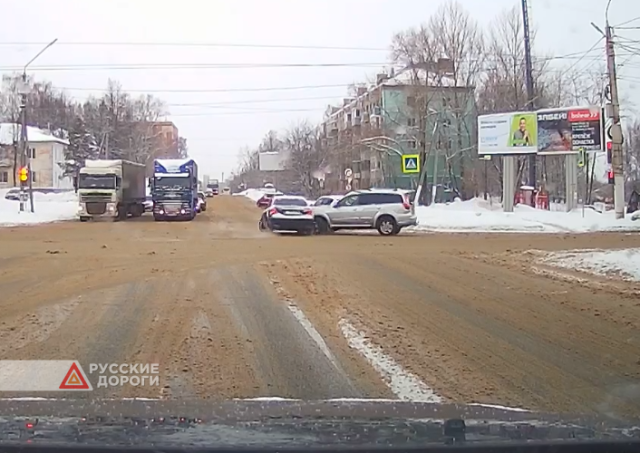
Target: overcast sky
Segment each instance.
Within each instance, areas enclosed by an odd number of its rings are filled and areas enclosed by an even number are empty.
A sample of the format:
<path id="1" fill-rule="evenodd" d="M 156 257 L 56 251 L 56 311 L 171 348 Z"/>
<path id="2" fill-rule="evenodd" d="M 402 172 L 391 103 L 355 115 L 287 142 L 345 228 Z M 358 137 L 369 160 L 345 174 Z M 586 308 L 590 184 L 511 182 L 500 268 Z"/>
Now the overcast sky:
<path id="1" fill-rule="evenodd" d="M 127 91 L 134 93 L 150 92 L 167 102 L 173 121 L 187 140 L 191 156 L 198 160 L 202 172 L 218 178 L 236 168 L 238 151 L 244 145 L 255 146 L 269 129 L 280 130 L 303 118 L 318 122 L 329 103 L 339 102 L 350 83 L 364 81 L 387 62 L 389 44 L 393 33 L 424 22 L 441 2 L 430 0 L 127 0 L 0 0 L 2 11 L 0 34 L 0 71 L 7 72 L 8 67 L 24 65 L 42 46 L 22 43 L 59 41 L 37 60 L 29 71 L 39 79 L 47 79 L 79 100 L 105 89 L 108 77 L 119 80 Z M 606 0 L 530 0 L 532 25 L 538 29 L 538 50 L 557 55 L 585 52 L 595 44 L 600 35 L 588 23 L 603 24 Z M 640 29 L 640 5 L 639 0 L 612 0 L 609 19 L 613 25 L 639 18 L 620 32 L 637 51 L 627 50 L 619 58 L 624 94 L 634 97 L 640 77 Z M 487 25 L 505 8 L 520 4 L 520 0 L 459 0 L 481 25 Z M 177 69 L 109 69 L 39 70 L 38 65 L 92 65 L 173 64 L 193 66 Z M 268 68 L 194 68 L 193 64 L 270 64 L 274 63 L 343 64 L 352 66 Z M 577 67 L 586 67 L 605 55 L 601 42 Z M 298 49 L 283 46 L 352 47 L 358 50 Z M 232 44 L 247 46 L 188 46 L 187 43 Z M 106 45 L 114 42 L 153 43 L 157 45 Z M 301 86 L 310 87 L 305 89 L 277 90 Z M 282 45 L 279 49 L 259 46 Z M 104 45 L 78 45 L 84 42 Z"/>

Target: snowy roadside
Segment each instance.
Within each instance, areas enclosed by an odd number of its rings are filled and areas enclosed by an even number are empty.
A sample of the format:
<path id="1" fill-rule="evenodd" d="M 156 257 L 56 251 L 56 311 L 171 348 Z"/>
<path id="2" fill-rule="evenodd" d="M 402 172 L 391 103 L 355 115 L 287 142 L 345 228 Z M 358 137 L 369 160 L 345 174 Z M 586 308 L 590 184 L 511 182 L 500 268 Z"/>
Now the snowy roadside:
<path id="1" fill-rule="evenodd" d="M 0 192 L 0 227 L 6 227 L 54 222 L 75 219 L 78 207 L 77 196 L 73 191 L 65 193 L 49 194 L 34 193 L 34 201 L 35 213 L 30 213 L 28 204 L 26 212 L 19 212 L 19 202 L 5 199 L 6 189 Z"/>
<path id="2" fill-rule="evenodd" d="M 640 248 L 627 248 L 629 249 L 607 250 L 573 250 L 569 251 L 548 253 L 541 261 L 542 263 L 559 268 L 587 272 L 596 275 L 608 277 L 616 277 L 623 280 L 630 281 L 640 281 Z"/>
<path id="3" fill-rule="evenodd" d="M 499 204 L 492 205 L 480 198 L 466 201 L 456 201 L 452 203 L 417 208 L 418 226 L 406 229 L 407 233 L 432 232 L 457 232 L 466 233 L 470 232 L 489 233 L 584 233 L 604 231 L 640 232 L 640 213 L 633 216 L 628 215 L 622 220 L 616 220 L 613 212 L 600 213 L 592 209 L 580 209 L 569 212 L 540 210 L 527 206 L 517 205 L 513 213 L 505 213 Z M 248 197 L 255 202 L 266 192 L 258 189 L 249 189 L 235 195 Z"/>

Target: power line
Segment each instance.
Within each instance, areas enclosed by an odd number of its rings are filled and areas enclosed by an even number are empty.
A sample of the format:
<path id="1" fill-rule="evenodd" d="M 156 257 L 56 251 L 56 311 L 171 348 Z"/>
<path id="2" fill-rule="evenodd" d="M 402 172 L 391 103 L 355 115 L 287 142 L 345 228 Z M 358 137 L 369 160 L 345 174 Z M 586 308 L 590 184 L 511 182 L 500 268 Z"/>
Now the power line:
<path id="1" fill-rule="evenodd" d="M 34 66 L 30 67 L 30 71 L 73 71 L 96 70 L 165 70 L 188 69 L 252 69 L 285 68 L 352 67 L 376 67 L 388 65 L 389 63 L 382 63 L 292 63 L 238 64 L 204 64 L 200 63 L 182 64 L 135 64 L 130 65 L 124 64 L 120 65 L 112 64 L 92 64 L 62 65 Z M 23 68 L 19 66 L 0 66 L 0 70 L 7 71 L 21 71 Z"/>
<path id="2" fill-rule="evenodd" d="M 210 102 L 208 103 L 170 103 L 164 104 L 168 107 L 212 107 L 214 108 L 242 104 L 282 102 L 292 102 L 314 100 L 325 100 L 334 99 L 341 96 L 313 96 L 311 97 L 306 97 L 271 99 L 243 100 L 235 101 Z"/>
<path id="3" fill-rule="evenodd" d="M 294 86 L 272 87 L 250 88 L 237 88 L 225 89 L 221 88 L 213 89 L 127 89 L 122 91 L 140 93 L 223 93 L 246 92 L 288 91 L 308 89 L 337 88 L 341 88 L 348 87 L 352 85 L 363 85 L 363 83 L 352 83 L 335 84 L 321 85 L 310 85 Z M 62 87 L 55 87 L 61 90 L 78 91 L 100 91 L 107 92 L 108 88 L 84 88 Z"/>
<path id="4" fill-rule="evenodd" d="M 388 48 L 353 47 L 331 46 L 297 45 L 265 44 L 235 43 L 213 42 L 209 43 L 203 42 L 86 42 L 58 41 L 55 47 L 64 46 L 111 46 L 142 47 L 218 47 L 241 48 L 263 48 L 286 49 L 317 50 L 376 51 L 382 51 L 389 52 Z M 0 42 L 0 46 L 39 46 L 44 45 L 47 43 L 32 42 L 6 41 L 8 42 Z"/>

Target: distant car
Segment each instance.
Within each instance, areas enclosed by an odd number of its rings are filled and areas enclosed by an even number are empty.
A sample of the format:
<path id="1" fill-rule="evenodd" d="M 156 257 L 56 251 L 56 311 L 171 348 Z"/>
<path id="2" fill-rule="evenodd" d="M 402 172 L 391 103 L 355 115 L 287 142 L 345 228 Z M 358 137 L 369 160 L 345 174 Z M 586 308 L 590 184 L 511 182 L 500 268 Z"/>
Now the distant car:
<path id="1" fill-rule="evenodd" d="M 326 196 L 322 196 L 317 199 L 313 204 L 314 207 L 321 206 L 330 206 L 338 201 L 344 197 L 343 195 L 328 195 Z"/>
<path id="2" fill-rule="evenodd" d="M 144 203 L 145 212 L 152 212 L 153 210 L 153 202 L 152 197 L 151 195 L 147 195 Z"/>
<path id="3" fill-rule="evenodd" d="M 8 190 L 6 194 L 5 195 L 5 199 L 15 201 L 19 201 L 20 199 L 20 189 L 18 188 L 13 188 L 9 190 Z"/>
<path id="4" fill-rule="evenodd" d="M 210 198 L 214 196 L 214 193 L 212 189 L 211 188 L 207 188 L 205 192 L 206 197 Z"/>
<path id="5" fill-rule="evenodd" d="M 206 196 L 204 192 L 198 192 L 198 201 L 197 212 L 202 212 L 206 211 L 207 207 Z"/>
<path id="6" fill-rule="evenodd" d="M 230 189 L 229 187 L 225 187 L 224 189 L 223 187 L 223 194 L 230 194 Z"/>
<path id="7" fill-rule="evenodd" d="M 268 194 L 263 194 L 261 198 L 257 200 L 256 204 L 258 208 L 265 208 L 271 205 L 272 199 L 274 198 L 275 194 L 271 193 L 266 193 Z"/>
<path id="8" fill-rule="evenodd" d="M 273 197 L 271 204 L 262 214 L 259 223 L 259 227 L 260 231 L 294 231 L 300 234 L 310 235 L 314 233 L 315 229 L 315 224 L 312 210 L 308 205 L 307 200 L 302 197 L 282 195 Z"/>

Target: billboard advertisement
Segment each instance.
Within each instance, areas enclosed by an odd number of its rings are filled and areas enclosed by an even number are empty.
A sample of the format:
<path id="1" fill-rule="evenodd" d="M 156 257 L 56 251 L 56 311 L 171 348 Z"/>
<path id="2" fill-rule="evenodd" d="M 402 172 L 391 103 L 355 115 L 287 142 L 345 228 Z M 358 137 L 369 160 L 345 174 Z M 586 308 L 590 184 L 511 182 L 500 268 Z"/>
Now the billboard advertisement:
<path id="1" fill-rule="evenodd" d="M 538 149 L 538 129 L 537 116 L 536 112 L 512 112 L 497 114 L 485 115 L 478 117 L 478 153 L 482 155 L 527 154 L 537 153 Z"/>
<path id="2" fill-rule="evenodd" d="M 576 108 L 569 108 L 537 111 L 538 135 L 539 142 L 538 153 L 543 155 L 556 154 L 570 154 L 578 152 L 581 148 L 587 151 L 598 151 L 603 150 L 603 113 L 600 107 L 580 107 Z"/>
<path id="3" fill-rule="evenodd" d="M 281 152 L 263 152 L 259 153 L 259 167 L 260 171 L 280 171 L 284 170 L 289 156 L 287 152 L 283 151 Z"/>

